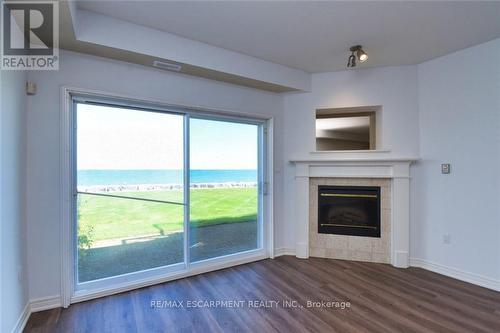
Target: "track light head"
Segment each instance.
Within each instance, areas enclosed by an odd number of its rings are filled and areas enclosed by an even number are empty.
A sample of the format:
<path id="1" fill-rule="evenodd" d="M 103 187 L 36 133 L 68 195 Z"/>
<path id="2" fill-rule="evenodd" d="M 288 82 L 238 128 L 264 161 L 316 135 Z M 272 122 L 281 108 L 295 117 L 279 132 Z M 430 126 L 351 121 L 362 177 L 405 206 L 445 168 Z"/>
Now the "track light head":
<path id="1" fill-rule="evenodd" d="M 350 48 L 351 54 L 348 59 L 348 62 L 347 67 L 350 68 L 356 67 L 356 58 L 362 63 L 368 60 L 368 54 L 363 50 L 361 45 L 355 45 Z"/>
<path id="2" fill-rule="evenodd" d="M 356 54 L 360 62 L 366 62 L 364 61 L 368 60 L 368 56 L 366 52 L 365 52 L 361 49 L 359 49 Z"/>

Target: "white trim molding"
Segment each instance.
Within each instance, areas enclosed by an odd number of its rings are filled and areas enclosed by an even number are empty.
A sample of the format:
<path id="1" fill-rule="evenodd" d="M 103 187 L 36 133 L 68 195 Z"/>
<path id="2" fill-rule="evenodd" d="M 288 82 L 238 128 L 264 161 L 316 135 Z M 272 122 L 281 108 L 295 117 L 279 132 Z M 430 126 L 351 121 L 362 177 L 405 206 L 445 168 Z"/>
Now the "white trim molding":
<path id="1" fill-rule="evenodd" d="M 276 248 L 274 252 L 274 258 L 281 256 L 289 255 L 291 256 L 295 256 L 296 254 L 295 248 Z"/>
<path id="2" fill-rule="evenodd" d="M 28 302 L 24 308 L 21 314 L 11 332 L 14 333 L 22 333 L 27 323 L 31 313 L 30 308 L 30 303 Z"/>
<path id="3" fill-rule="evenodd" d="M 61 295 L 46 297 L 30 300 L 27 302 L 16 324 L 12 330 L 12 333 L 22 333 L 32 313 L 51 309 L 58 308 L 62 306 L 61 299 Z"/>
<path id="4" fill-rule="evenodd" d="M 295 231 L 296 238 L 295 249 L 297 258 L 309 258 L 309 179 L 314 177 L 331 178 L 386 178 L 392 180 L 391 217 L 391 264 L 396 267 L 409 268 L 409 233 L 410 207 L 409 203 L 410 183 L 410 165 L 416 158 L 307 158 L 290 160 L 295 166 Z"/>
<path id="5" fill-rule="evenodd" d="M 493 279 L 491 278 L 474 273 L 469 272 L 448 266 L 440 264 L 423 259 L 415 258 L 410 258 L 410 266 L 424 269 L 459 280 L 476 285 L 497 291 L 500 291 L 500 280 Z"/>
<path id="6" fill-rule="evenodd" d="M 62 87 L 60 97 L 60 170 L 60 235 L 61 249 L 60 256 L 61 272 L 60 289 L 62 306 L 66 308 L 70 305 L 70 299 L 73 286 L 73 281 L 72 268 L 74 255 L 73 244 L 73 227 L 70 221 L 72 221 L 72 205 L 71 182 L 72 177 L 71 154 L 71 147 L 73 143 L 71 124 L 71 94 L 74 90 L 68 87 Z"/>
<path id="7" fill-rule="evenodd" d="M 56 308 L 62 307 L 62 300 L 60 295 L 56 295 L 54 296 L 44 297 L 31 300 L 30 301 L 30 313 L 38 312 Z"/>

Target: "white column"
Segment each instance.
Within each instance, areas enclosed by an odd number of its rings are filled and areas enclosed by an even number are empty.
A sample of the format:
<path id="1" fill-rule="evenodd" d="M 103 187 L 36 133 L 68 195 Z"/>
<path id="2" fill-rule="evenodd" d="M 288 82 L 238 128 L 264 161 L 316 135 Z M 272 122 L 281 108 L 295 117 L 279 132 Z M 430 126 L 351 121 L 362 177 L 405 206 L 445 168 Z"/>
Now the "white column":
<path id="1" fill-rule="evenodd" d="M 295 242 L 296 258 L 308 259 L 309 255 L 309 166 L 306 164 L 297 164 L 296 167 L 295 194 L 295 236 L 296 244 Z"/>
<path id="2" fill-rule="evenodd" d="M 403 178 L 393 178 L 392 185 L 392 243 L 391 264 L 396 267 L 405 268 L 409 267 L 409 222 L 410 218 L 409 209 L 410 202 L 409 197 L 409 180 L 408 176 Z"/>

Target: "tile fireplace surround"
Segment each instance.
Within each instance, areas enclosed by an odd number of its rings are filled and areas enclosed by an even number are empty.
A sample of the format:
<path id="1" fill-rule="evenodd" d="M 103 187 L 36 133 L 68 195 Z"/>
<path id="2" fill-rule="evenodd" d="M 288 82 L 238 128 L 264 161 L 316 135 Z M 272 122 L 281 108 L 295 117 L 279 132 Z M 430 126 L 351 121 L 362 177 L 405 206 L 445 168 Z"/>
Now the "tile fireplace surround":
<path id="1" fill-rule="evenodd" d="M 379 178 L 315 178 L 310 178 L 309 185 L 309 255 L 313 257 L 321 257 L 335 259 L 355 260 L 371 262 L 386 263 L 390 263 L 391 225 L 391 180 Z M 381 188 L 380 202 L 381 210 L 381 237 L 367 237 L 333 234 L 322 234 L 318 233 L 318 185 L 339 186 L 375 186 Z"/>
<path id="2" fill-rule="evenodd" d="M 378 262 L 388 262 L 397 267 L 405 268 L 409 266 L 409 192 L 410 178 L 409 173 L 410 165 L 415 159 L 332 159 L 296 159 L 291 161 L 295 166 L 295 233 L 296 237 L 295 248 L 297 258 L 307 258 L 311 256 Z M 382 220 L 382 238 L 318 234 L 316 229 L 317 217 L 317 185 L 365 185 L 380 186 L 382 190 L 381 214 Z"/>

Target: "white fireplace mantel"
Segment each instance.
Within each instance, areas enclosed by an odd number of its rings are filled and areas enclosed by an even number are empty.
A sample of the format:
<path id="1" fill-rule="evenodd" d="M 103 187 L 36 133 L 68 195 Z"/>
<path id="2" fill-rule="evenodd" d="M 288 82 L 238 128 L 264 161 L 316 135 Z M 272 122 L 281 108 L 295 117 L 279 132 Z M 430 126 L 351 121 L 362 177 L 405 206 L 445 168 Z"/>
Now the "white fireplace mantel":
<path id="1" fill-rule="evenodd" d="M 308 158 L 304 159 L 294 159 L 290 161 L 296 167 L 295 180 L 295 233 L 296 237 L 295 248 L 297 258 L 309 258 L 309 178 L 317 177 L 348 178 L 387 178 L 392 180 L 391 217 L 391 264 L 396 267 L 401 267 L 405 268 L 409 266 L 409 221 L 410 217 L 409 206 L 410 176 L 410 165 L 417 159 L 413 158 L 372 158 L 368 159 L 344 158 Z"/>

